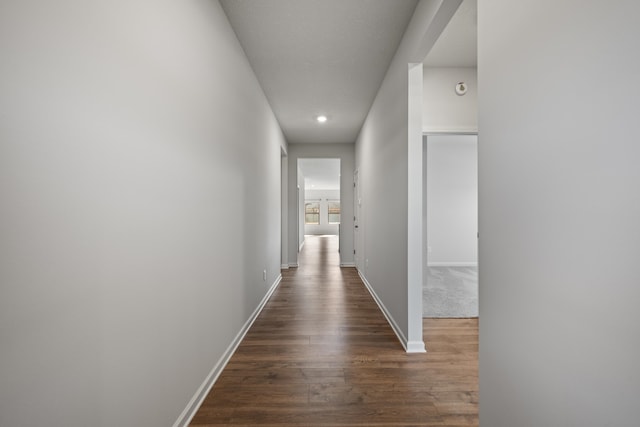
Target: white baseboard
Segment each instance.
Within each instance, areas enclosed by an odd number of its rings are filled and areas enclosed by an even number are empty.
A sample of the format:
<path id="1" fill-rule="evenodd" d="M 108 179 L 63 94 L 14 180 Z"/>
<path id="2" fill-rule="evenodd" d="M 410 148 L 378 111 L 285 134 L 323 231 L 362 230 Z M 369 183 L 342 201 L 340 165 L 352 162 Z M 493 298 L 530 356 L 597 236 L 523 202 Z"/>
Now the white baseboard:
<path id="1" fill-rule="evenodd" d="M 340 264 L 340 267 L 354 267 L 356 266 L 354 262 L 345 262 Z"/>
<path id="2" fill-rule="evenodd" d="M 381 300 L 377 295 L 375 291 L 369 283 L 364 275 L 358 270 L 358 274 L 369 292 L 387 320 L 393 330 L 397 336 L 401 344 L 406 352 L 424 352 L 424 343 L 422 351 L 416 351 L 413 349 L 414 345 L 409 346 L 408 341 L 399 327 Z"/>
<path id="3" fill-rule="evenodd" d="M 298 268 L 299 266 L 299 264 L 297 263 L 289 263 L 289 268 Z"/>
<path id="4" fill-rule="evenodd" d="M 281 269 L 289 269 L 289 264 L 281 264 Z"/>
<path id="5" fill-rule="evenodd" d="M 406 348 L 406 352 L 409 353 L 426 353 L 426 349 L 425 346 L 424 341 L 409 341 L 407 344 Z"/>
<path id="6" fill-rule="evenodd" d="M 478 267 L 478 262 L 428 262 L 428 267 Z"/>
<path id="7" fill-rule="evenodd" d="M 207 376 L 172 427 L 187 427 L 218 378 L 250 328 L 280 283 L 282 276 L 278 276 L 254 311 L 238 333 L 225 352 Z"/>

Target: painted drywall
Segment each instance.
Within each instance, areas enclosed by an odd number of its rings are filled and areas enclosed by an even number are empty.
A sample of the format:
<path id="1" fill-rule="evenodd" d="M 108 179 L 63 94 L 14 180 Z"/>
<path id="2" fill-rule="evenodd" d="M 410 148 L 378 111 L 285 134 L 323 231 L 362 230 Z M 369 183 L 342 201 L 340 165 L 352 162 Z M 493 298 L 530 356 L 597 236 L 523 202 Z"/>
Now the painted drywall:
<path id="1" fill-rule="evenodd" d="M 132 1 L 87 2 L 62 0 L 53 3 L 6 0 L 0 8 L 0 201 L 0 426 L 172 426 L 280 274 L 280 150 L 284 142 L 280 128 L 218 2 Z"/>
<path id="2" fill-rule="evenodd" d="M 637 135 L 640 89 L 635 83 L 640 72 L 638 49 L 640 4 L 634 1 L 601 2 L 569 0 L 561 2 L 486 0 L 478 2 L 479 52 L 479 91 L 480 339 L 480 426 L 485 427 L 536 426 L 607 426 L 618 427 L 638 425 L 638 397 L 640 393 L 640 335 L 637 330 L 640 323 L 640 189 L 640 148 Z"/>
<path id="3" fill-rule="evenodd" d="M 477 135 L 432 135 L 424 137 L 423 163 L 424 168 L 423 198 L 424 206 L 423 210 L 426 236 L 425 265 L 436 266 L 477 266 L 478 201 L 477 152 Z"/>
<path id="4" fill-rule="evenodd" d="M 288 222 L 288 189 L 287 185 L 288 181 L 288 160 L 286 156 L 286 151 L 283 150 L 281 160 L 281 269 L 288 269 L 288 230 L 287 226 Z"/>
<path id="5" fill-rule="evenodd" d="M 425 67 L 423 71 L 423 102 L 422 119 L 423 132 L 477 132 L 478 128 L 477 121 L 477 68 L 431 67 Z M 456 94 L 455 87 L 458 82 L 465 82 L 468 91 L 463 95 Z"/>
<path id="6" fill-rule="evenodd" d="M 305 234 L 310 235 L 338 235 L 339 228 L 339 224 L 329 224 L 328 219 L 328 201 L 340 201 L 340 190 L 307 189 L 306 192 L 305 197 L 307 201 L 318 201 L 320 204 L 320 224 L 305 224 Z"/>
<path id="7" fill-rule="evenodd" d="M 353 241 L 354 237 L 353 230 L 353 176 L 355 161 L 355 148 L 353 143 L 328 144 L 288 144 L 288 150 L 289 166 L 290 170 L 296 170 L 299 158 L 335 158 L 340 159 L 340 194 L 342 221 L 339 241 L 340 249 L 340 261 L 343 266 L 353 266 Z M 299 225 L 298 218 L 302 218 L 303 212 L 299 211 L 295 202 L 298 180 L 303 180 L 303 176 L 297 178 L 289 173 L 289 266 L 297 265 L 297 250 L 295 232 Z M 304 187 L 301 182 L 300 187 Z"/>
<path id="8" fill-rule="evenodd" d="M 422 101 L 422 61 L 460 2 L 420 1 L 388 70 L 356 142 L 356 165 L 359 175 L 361 198 L 359 238 L 356 249 L 364 262 L 358 269 L 376 295 L 404 345 L 410 344 L 418 351 L 424 348 L 422 337 L 422 310 L 421 303 L 422 281 L 422 130 L 420 105 Z"/>

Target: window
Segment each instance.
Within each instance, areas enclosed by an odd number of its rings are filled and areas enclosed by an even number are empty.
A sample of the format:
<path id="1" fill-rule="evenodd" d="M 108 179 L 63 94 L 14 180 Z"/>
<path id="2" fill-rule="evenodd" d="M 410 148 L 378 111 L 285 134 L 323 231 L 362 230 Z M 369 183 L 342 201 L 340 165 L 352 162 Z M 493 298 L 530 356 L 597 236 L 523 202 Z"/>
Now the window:
<path id="1" fill-rule="evenodd" d="M 329 201 L 328 204 L 328 220 L 329 224 L 340 224 L 340 201 Z"/>
<path id="2" fill-rule="evenodd" d="M 320 219 L 320 204 L 318 200 L 314 202 L 305 202 L 305 224 L 315 225 L 319 225 Z"/>

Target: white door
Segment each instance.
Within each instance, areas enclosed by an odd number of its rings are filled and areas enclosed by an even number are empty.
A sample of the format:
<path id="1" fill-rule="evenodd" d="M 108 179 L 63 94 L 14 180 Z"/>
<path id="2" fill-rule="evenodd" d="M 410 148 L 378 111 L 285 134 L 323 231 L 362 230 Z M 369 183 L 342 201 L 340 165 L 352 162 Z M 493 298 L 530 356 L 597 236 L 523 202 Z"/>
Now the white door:
<path id="1" fill-rule="evenodd" d="M 354 262 L 359 271 L 364 272 L 363 265 L 364 258 L 362 253 L 361 234 L 363 230 L 361 229 L 362 223 L 360 216 L 362 203 L 359 179 L 359 172 L 357 169 L 354 173 Z"/>

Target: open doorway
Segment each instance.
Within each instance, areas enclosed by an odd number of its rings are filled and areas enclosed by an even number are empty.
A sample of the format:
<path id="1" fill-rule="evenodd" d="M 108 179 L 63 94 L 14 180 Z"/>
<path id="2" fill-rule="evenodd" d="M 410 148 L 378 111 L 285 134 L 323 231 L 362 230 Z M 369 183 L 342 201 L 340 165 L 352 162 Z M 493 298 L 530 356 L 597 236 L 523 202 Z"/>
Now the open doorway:
<path id="1" fill-rule="evenodd" d="M 478 213 L 477 134 L 444 134 L 424 136 L 423 141 L 423 163 L 424 167 L 423 184 L 423 221 L 425 230 L 423 272 L 424 287 L 423 292 L 423 317 L 466 318 L 478 317 Z"/>
<path id="2" fill-rule="evenodd" d="M 422 122 L 423 138 L 423 179 L 422 183 L 423 219 L 422 274 L 423 286 L 422 311 L 424 317 L 467 318 L 478 317 L 478 178 L 477 37 L 477 0 L 463 0 L 423 62 L 423 86 Z"/>
<path id="3" fill-rule="evenodd" d="M 340 159 L 326 158 L 298 158 L 298 177 L 299 199 L 298 203 L 299 215 L 299 250 L 303 250 L 306 240 L 325 240 L 330 243 L 327 247 L 336 248 L 338 254 L 340 250 L 341 214 L 340 179 Z M 335 257 L 338 264 L 340 257 Z"/>

